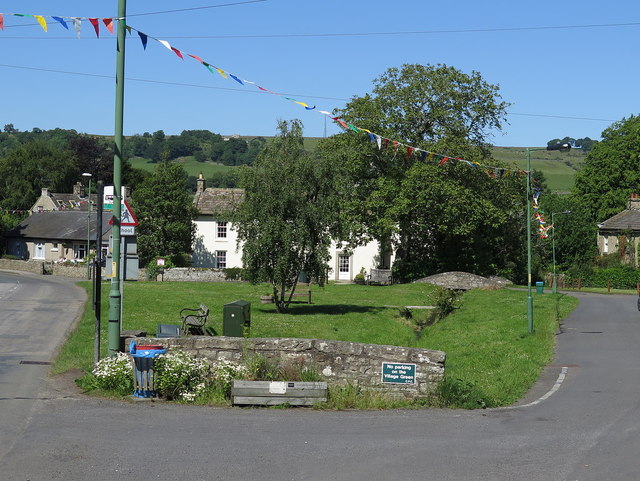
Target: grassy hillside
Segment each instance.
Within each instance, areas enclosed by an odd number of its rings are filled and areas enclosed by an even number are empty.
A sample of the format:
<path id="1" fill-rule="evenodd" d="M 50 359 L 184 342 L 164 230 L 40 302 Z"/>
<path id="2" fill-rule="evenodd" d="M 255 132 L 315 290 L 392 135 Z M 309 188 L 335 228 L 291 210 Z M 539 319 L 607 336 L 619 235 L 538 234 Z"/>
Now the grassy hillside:
<path id="1" fill-rule="evenodd" d="M 545 175 L 548 187 L 555 192 L 568 192 L 573 186 L 576 172 L 580 169 L 584 162 L 587 153 L 580 150 L 574 150 L 566 152 L 540 150 L 531 152 L 531 161 L 532 169 L 542 171 Z M 236 167 L 217 164 L 210 162 L 197 162 L 190 156 L 173 161 L 182 165 L 190 176 L 197 176 L 201 171 L 207 179 L 213 178 L 223 172 L 235 169 Z M 526 147 L 493 147 L 492 152 L 493 158 L 525 170 L 526 160 Z M 131 162 L 133 167 L 148 171 L 155 169 L 156 164 L 152 163 L 147 159 L 139 158 L 132 158 Z M 315 150 L 321 138 L 315 137 L 305 138 L 305 147 L 311 151 Z M 242 136 L 243 139 L 250 140 L 254 136 Z"/>
<path id="2" fill-rule="evenodd" d="M 531 168 L 543 172 L 547 180 L 547 185 L 552 191 L 561 192 L 566 192 L 570 190 L 574 184 L 576 172 L 581 168 L 586 157 L 586 153 L 580 150 L 572 150 L 568 152 L 537 150 L 531 152 Z M 526 147 L 493 147 L 492 154 L 494 158 L 510 164 L 515 164 L 519 169 L 526 169 Z"/>

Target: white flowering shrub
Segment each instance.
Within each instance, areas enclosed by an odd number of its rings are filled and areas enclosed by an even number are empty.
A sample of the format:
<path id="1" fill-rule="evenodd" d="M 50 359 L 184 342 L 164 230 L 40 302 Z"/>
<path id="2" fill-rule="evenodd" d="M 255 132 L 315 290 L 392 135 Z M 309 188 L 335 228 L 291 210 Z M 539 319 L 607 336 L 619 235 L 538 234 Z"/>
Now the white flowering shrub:
<path id="1" fill-rule="evenodd" d="M 133 366 L 132 361 L 127 354 L 119 352 L 116 356 L 103 358 L 96 365 L 92 373 L 94 377 L 94 387 L 106 390 L 112 390 L 124 395 L 132 393 L 134 388 L 133 383 Z"/>
<path id="2" fill-rule="evenodd" d="M 216 387 L 222 390 L 227 397 L 230 396 L 233 380 L 240 379 L 246 379 L 249 374 L 249 370 L 246 366 L 226 360 L 219 360 L 212 365 L 212 379 Z"/>
<path id="3" fill-rule="evenodd" d="M 209 380 L 211 375 L 211 365 L 209 361 L 205 359 L 199 359 L 189 354 L 182 351 L 176 351 L 158 356 L 155 360 L 155 372 L 156 374 L 155 385 L 156 390 L 165 398 L 171 400 L 181 400 L 191 402 L 195 400 L 197 396 L 205 392 Z"/>

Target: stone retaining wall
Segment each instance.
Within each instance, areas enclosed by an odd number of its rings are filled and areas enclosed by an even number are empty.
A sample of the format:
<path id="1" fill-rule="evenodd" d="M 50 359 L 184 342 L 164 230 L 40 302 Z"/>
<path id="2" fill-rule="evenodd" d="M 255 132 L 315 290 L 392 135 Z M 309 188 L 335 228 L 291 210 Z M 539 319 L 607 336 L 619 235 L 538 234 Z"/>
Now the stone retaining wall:
<path id="1" fill-rule="evenodd" d="M 444 376 L 445 362 L 445 353 L 440 351 L 424 349 L 323 340 L 286 338 L 243 338 L 216 336 L 190 336 L 179 338 L 136 338 L 136 344 L 161 344 L 170 349 L 180 349 L 199 357 L 203 357 L 214 361 L 224 359 L 238 362 L 254 353 L 269 359 L 276 360 L 282 365 L 296 365 L 301 362 L 308 366 L 314 366 L 327 383 L 335 385 L 355 384 L 368 389 L 384 392 L 394 396 L 405 397 L 422 397 L 433 391 Z M 415 384 L 382 383 L 382 366 L 383 362 L 406 364 L 415 364 Z"/>
<path id="2" fill-rule="evenodd" d="M 42 261 L 28 260 L 30 261 L 7 259 L 0 259 L 0 269 L 20 271 L 29 272 L 42 275 L 44 272 L 44 262 Z"/>

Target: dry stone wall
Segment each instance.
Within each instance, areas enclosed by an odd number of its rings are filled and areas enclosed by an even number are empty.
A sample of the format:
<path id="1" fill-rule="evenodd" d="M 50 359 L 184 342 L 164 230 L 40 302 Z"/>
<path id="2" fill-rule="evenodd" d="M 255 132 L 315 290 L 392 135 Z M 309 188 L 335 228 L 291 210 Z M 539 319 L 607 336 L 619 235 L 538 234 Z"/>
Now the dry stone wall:
<path id="1" fill-rule="evenodd" d="M 335 385 L 355 384 L 367 389 L 384 392 L 397 397 L 422 397 L 433 391 L 444 376 L 445 366 L 445 353 L 441 351 L 414 348 L 325 340 L 286 338 L 242 338 L 218 336 L 191 336 L 179 338 L 137 338 L 136 343 L 140 345 L 148 343 L 161 344 L 171 350 L 180 349 L 199 357 L 203 357 L 215 362 L 222 359 L 239 362 L 253 354 L 257 354 L 269 359 L 278 361 L 280 365 L 296 365 L 301 362 L 308 366 L 313 366 L 323 377 L 327 383 Z M 383 363 L 387 363 L 384 378 L 395 382 L 383 382 Z M 401 374 L 405 369 L 409 371 L 408 377 Z M 392 367 L 397 367 L 394 375 Z"/>

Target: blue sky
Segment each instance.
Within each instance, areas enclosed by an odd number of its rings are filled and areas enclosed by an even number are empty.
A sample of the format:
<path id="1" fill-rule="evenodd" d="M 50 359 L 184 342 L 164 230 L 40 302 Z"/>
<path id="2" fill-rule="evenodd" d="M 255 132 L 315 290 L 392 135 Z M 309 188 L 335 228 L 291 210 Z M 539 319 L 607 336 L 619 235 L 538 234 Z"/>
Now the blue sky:
<path id="1" fill-rule="evenodd" d="M 638 112 L 640 5 L 636 0 L 604 2 L 568 0 L 527 2 L 462 0 L 454 2 L 420 0 L 359 2 L 274 0 L 246 2 L 239 0 L 128 1 L 128 25 L 153 37 L 163 39 L 182 52 L 197 55 L 209 63 L 265 87 L 327 111 L 343 106 L 350 97 L 370 92 L 373 80 L 387 69 L 407 63 L 448 64 L 466 72 L 479 71 L 486 81 L 500 85 L 502 98 L 511 103 L 508 125 L 491 139 L 496 146 L 544 146 L 551 137 L 599 138 L 602 130 L 618 120 Z M 47 33 L 32 19 L 4 15 L 5 30 L 0 30 L 0 70 L 3 92 L 0 108 L 0 126 L 11 122 L 20 130 L 62 128 L 97 134 L 114 134 L 114 107 L 115 37 L 102 28 L 99 40 L 86 20 L 80 37 L 56 24 L 50 24 Z M 220 134 L 274 135 L 277 119 L 302 119 L 307 136 L 322 136 L 340 131 L 325 116 L 278 97 L 212 74 L 188 56 L 183 60 L 151 38 L 145 52 L 137 35 L 126 38 L 125 135 L 161 130 L 174 135 L 185 129 L 206 129 Z M 118 0 L 96 2 L 49 0 L 43 1 L 0 1 L 0 12 L 73 17 L 116 17 Z"/>

